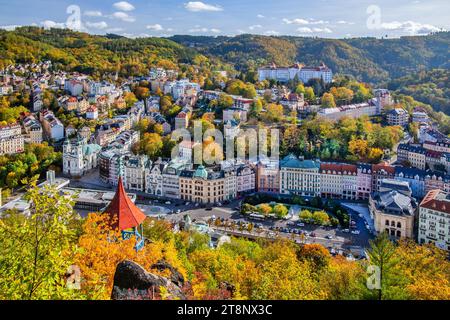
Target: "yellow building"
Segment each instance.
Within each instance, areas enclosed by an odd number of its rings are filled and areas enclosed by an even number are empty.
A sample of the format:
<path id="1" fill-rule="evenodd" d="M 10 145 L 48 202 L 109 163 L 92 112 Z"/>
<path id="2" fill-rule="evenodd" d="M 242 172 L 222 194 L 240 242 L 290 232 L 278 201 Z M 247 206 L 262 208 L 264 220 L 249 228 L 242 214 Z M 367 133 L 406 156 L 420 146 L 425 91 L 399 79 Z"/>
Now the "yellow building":
<path id="1" fill-rule="evenodd" d="M 181 172 L 179 181 L 180 187 L 180 198 L 183 200 L 206 204 L 212 204 L 234 199 L 236 196 L 236 174 L 234 170 L 226 171 L 221 171 L 217 172 L 209 170 L 209 172 L 204 166 L 200 166 L 195 170 L 185 170 Z"/>

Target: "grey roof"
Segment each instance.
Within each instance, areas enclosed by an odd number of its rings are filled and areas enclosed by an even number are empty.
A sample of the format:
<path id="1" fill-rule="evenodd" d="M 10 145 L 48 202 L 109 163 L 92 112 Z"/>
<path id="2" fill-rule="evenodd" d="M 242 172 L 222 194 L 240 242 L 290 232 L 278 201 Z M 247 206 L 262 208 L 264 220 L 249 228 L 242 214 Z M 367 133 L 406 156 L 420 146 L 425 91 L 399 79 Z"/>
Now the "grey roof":
<path id="1" fill-rule="evenodd" d="M 414 199 L 394 190 L 389 191 L 381 192 L 374 195 L 375 202 L 378 209 L 386 213 L 398 215 L 402 216 L 409 215 L 414 215 L 416 204 Z"/>

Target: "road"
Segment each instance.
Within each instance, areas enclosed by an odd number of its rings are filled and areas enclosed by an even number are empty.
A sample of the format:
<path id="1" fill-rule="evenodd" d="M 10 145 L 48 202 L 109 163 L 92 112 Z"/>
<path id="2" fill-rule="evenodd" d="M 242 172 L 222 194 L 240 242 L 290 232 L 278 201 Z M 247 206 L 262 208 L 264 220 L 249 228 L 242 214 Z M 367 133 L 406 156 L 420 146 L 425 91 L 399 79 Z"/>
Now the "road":
<path id="1" fill-rule="evenodd" d="M 328 248 L 332 248 L 339 249 L 350 246 L 367 247 L 372 236 L 365 227 L 364 219 L 360 217 L 357 212 L 351 212 L 352 220 L 356 222 L 356 230 L 359 230 L 360 234 L 354 234 L 346 232 L 340 228 L 324 227 L 308 224 L 302 227 L 295 226 L 294 224 L 297 220 L 297 216 L 287 220 L 276 220 L 254 221 L 245 216 L 240 214 L 235 208 L 239 206 L 239 201 L 237 200 L 224 207 L 214 207 L 209 210 L 205 208 L 199 208 L 192 205 L 187 206 L 174 204 L 168 205 L 156 205 L 167 208 L 170 213 L 173 209 L 174 214 L 160 214 L 151 212 L 152 206 L 146 205 L 139 205 L 140 208 L 149 215 L 160 216 L 166 220 L 176 223 L 182 221 L 187 213 L 190 216 L 193 222 L 207 222 L 211 219 L 221 219 L 226 223 L 252 223 L 256 226 L 260 226 L 262 231 L 258 234 L 255 230 L 250 236 L 269 237 L 269 233 L 276 233 L 278 236 L 298 241 L 303 240 L 307 243 L 319 243 Z M 276 231 L 276 228 L 281 228 L 296 229 L 303 232 L 307 235 L 304 240 L 298 235 L 291 233 Z M 230 228 L 220 230 L 231 232 Z M 250 234 L 246 233 L 241 236 L 248 236 Z M 183 212 L 176 213 L 178 209 Z M 234 231 L 239 231 L 236 227 Z M 310 236 L 313 232 L 315 236 Z M 213 224 L 211 226 L 215 228 Z"/>

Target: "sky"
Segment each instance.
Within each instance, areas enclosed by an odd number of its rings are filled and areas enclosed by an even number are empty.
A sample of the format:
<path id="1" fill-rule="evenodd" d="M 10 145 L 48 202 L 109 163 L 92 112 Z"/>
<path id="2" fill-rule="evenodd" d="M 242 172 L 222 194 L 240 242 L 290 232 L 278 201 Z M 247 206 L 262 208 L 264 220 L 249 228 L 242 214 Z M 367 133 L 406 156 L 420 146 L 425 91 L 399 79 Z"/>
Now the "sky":
<path id="1" fill-rule="evenodd" d="M 139 37 L 166 37 L 174 35 L 206 35 L 210 36 L 248 34 L 305 36 L 310 37 L 341 38 L 373 36 L 377 37 L 386 36 L 391 38 L 407 35 L 422 35 L 441 30 L 450 30 L 450 0 L 275 0 L 206 0 L 202 1 L 166 0 L 93 1 L 89 0 L 0 0 L 0 28 L 11 30 L 18 26 L 31 25 L 46 27 L 68 28 L 93 34 L 113 33 L 132 38 Z"/>

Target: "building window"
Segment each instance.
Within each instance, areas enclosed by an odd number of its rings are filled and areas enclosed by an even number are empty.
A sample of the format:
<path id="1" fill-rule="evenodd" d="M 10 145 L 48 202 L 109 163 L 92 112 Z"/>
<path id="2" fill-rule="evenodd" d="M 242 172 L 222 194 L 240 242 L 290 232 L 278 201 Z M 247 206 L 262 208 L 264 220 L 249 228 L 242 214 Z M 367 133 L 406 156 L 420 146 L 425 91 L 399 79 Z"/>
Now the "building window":
<path id="1" fill-rule="evenodd" d="M 401 223 L 399 221 L 397 224 L 397 228 L 401 228 Z"/>

